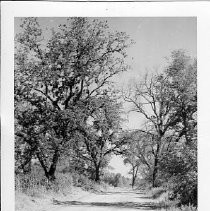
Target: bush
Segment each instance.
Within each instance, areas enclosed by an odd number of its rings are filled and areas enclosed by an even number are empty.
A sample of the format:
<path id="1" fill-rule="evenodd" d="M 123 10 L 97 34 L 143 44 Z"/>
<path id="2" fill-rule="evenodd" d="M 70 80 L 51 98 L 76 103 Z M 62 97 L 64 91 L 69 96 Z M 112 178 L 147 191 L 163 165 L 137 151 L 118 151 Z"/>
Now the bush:
<path id="1" fill-rule="evenodd" d="M 156 199 L 155 201 L 158 206 L 160 209 L 160 211 L 197 211 L 197 207 L 196 207 L 192 205 L 183 205 L 179 206 L 179 200 L 175 200 L 171 201 L 170 199 L 171 193 L 174 193 L 170 191 L 169 191 L 164 187 L 156 187 L 158 188 L 153 188 L 149 189 L 147 193 L 151 198 Z"/>
<path id="2" fill-rule="evenodd" d="M 166 192 L 166 190 L 162 187 L 158 187 L 150 189 L 151 190 L 147 193 L 154 199 L 155 199 L 159 198 L 162 194 Z"/>
<path id="3" fill-rule="evenodd" d="M 179 199 L 180 202 L 178 203 L 181 205 L 186 205 L 191 204 L 195 206 L 197 205 L 197 173 L 193 172 L 189 172 L 185 175 L 180 176 L 172 179 L 172 185 L 173 194 L 171 198 L 171 199 L 175 198 Z"/>
<path id="4" fill-rule="evenodd" d="M 180 207 L 173 207 L 167 208 L 163 211 L 197 211 L 197 208 L 191 205 L 186 206 L 188 205 L 183 205 Z"/>
<path id="5" fill-rule="evenodd" d="M 187 146 L 183 144 L 182 145 L 180 144 L 174 152 L 167 153 L 163 156 L 161 161 L 160 164 L 160 169 L 162 174 L 159 176 L 162 176 L 168 184 L 168 188 L 173 191 L 173 193 L 170 198 L 173 199 L 178 199 L 179 201 L 179 205 L 187 205 L 192 204 L 193 206 L 197 206 L 197 161 L 196 146 L 192 144 L 192 145 Z"/>
<path id="6" fill-rule="evenodd" d="M 185 206 L 181 206 L 180 209 L 182 211 L 197 211 L 197 208 L 191 205 L 186 206 L 185 204 Z"/>

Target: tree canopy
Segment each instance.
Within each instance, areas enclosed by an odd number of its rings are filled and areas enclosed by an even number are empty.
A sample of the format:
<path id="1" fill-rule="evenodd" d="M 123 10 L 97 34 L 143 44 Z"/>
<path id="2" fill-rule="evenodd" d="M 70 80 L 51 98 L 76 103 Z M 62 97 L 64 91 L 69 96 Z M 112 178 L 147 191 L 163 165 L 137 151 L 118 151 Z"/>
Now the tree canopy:
<path id="1" fill-rule="evenodd" d="M 178 50 L 172 52 L 165 70 L 161 73 L 150 75 L 147 74 L 144 79 L 136 82 L 127 90 L 123 92 L 124 100 L 132 105 L 131 111 L 139 113 L 145 120 L 144 127 L 130 133 L 124 137 L 128 139 L 132 144 L 137 144 L 141 147 L 135 147 L 135 151 L 128 149 L 132 156 L 136 156 L 146 170 L 148 179 L 152 174 L 152 186 L 158 186 L 162 181 L 166 181 L 167 176 L 173 180 L 172 184 L 179 181 L 183 181 L 173 187 L 175 196 L 181 195 L 181 201 L 184 203 L 194 203 L 196 197 L 197 171 L 196 151 L 197 141 L 197 64 L 196 59 L 189 58 L 183 50 Z M 182 191 L 185 187 L 190 193 L 188 198 L 186 191 Z"/>
<path id="2" fill-rule="evenodd" d="M 61 24 L 57 30 L 52 30 L 52 35 L 47 38 L 43 38 L 42 31 L 36 18 L 24 18 L 21 26 L 23 31 L 17 35 L 15 41 L 15 115 L 17 126 L 17 141 L 22 141 L 28 145 L 29 150 L 24 152 L 27 157 L 34 155 L 38 158 L 45 172 L 46 176 L 50 179 L 54 179 L 54 174 L 56 169 L 56 165 L 60 156 L 74 138 L 75 134 L 86 126 L 88 118 L 94 113 L 93 102 L 98 101 L 113 92 L 112 77 L 119 73 L 128 69 L 124 61 L 126 54 L 126 50 L 132 42 L 126 34 L 122 32 L 113 33 L 109 31 L 107 23 L 97 20 L 89 21 L 85 18 L 69 18 L 66 24 Z"/>

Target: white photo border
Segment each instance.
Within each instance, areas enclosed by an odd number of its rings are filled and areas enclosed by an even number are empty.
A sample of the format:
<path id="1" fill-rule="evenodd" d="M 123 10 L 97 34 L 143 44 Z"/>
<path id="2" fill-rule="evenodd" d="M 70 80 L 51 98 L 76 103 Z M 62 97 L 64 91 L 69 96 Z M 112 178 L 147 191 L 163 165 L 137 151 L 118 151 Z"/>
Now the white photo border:
<path id="1" fill-rule="evenodd" d="M 209 181 L 210 169 L 208 161 L 210 161 L 210 137 L 208 128 L 210 117 L 210 108 L 209 110 L 210 101 L 209 95 L 210 85 L 209 79 L 210 71 L 210 2 L 2 2 L 1 5 L 1 91 L 1 178 L 1 204 L 2 210 L 8 210 L 13 211 L 15 198 L 14 185 L 14 17 L 102 17 L 197 17 L 197 47 L 198 69 L 198 179 L 199 183 L 198 198 L 199 211 L 205 211 L 210 210 L 210 205 L 207 198 L 209 194 L 210 180 Z"/>

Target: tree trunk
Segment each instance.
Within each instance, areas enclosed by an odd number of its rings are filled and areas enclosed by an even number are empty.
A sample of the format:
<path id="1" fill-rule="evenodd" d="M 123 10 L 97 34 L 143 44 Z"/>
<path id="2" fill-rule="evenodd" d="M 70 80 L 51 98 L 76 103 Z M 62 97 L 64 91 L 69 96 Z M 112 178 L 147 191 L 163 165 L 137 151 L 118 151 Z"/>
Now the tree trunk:
<path id="1" fill-rule="evenodd" d="M 100 170 L 99 166 L 96 166 L 95 171 L 95 181 L 98 182 L 100 181 Z"/>
<path id="2" fill-rule="evenodd" d="M 132 178 L 132 190 L 135 184 L 136 176 L 137 178 L 138 167 L 134 168 L 136 167 L 133 167 Z"/>
<path id="3" fill-rule="evenodd" d="M 59 151 L 57 148 L 54 152 L 54 153 L 51 165 L 50 166 L 49 170 L 48 171 L 47 165 L 44 161 L 44 158 L 41 152 L 39 152 L 38 151 L 37 156 L 42 167 L 44 171 L 45 175 L 50 182 L 51 182 L 55 181 L 56 177 L 55 178 L 55 173 L 57 165 L 57 164 L 59 157 Z"/>
<path id="4" fill-rule="evenodd" d="M 161 141 L 164 134 L 161 132 L 159 132 L 159 137 L 157 145 L 157 149 L 155 155 L 154 166 L 152 178 L 152 187 L 157 187 L 157 185 L 156 180 L 158 171 L 159 157 L 160 149 L 161 145 Z"/>
<path id="5" fill-rule="evenodd" d="M 156 155 L 154 163 L 154 168 L 152 178 L 152 187 L 156 187 L 157 186 L 156 182 L 157 172 L 158 168 L 157 170 L 158 161 L 158 157 Z"/>
<path id="6" fill-rule="evenodd" d="M 59 157 L 59 151 L 57 148 L 54 153 L 52 163 L 49 170 L 48 174 L 48 178 L 50 181 L 54 181 L 56 178 L 55 177 L 55 173 L 57 165 L 57 164 Z"/>
<path id="7" fill-rule="evenodd" d="M 135 182 L 135 178 L 133 174 L 132 181 L 132 189 L 133 189 Z"/>

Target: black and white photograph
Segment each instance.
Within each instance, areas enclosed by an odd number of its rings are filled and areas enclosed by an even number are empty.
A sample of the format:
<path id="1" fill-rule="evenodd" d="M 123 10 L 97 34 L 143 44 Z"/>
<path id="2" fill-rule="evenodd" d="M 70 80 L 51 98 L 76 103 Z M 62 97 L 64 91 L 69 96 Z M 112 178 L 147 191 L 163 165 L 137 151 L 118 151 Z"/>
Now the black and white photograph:
<path id="1" fill-rule="evenodd" d="M 13 163 L 11 167 L 14 205 L 14 211 L 113 211 L 117 210 L 134 211 L 197 211 L 199 190 L 198 185 L 198 164 L 197 119 L 199 119 L 197 106 L 198 102 L 197 78 L 198 46 L 198 17 L 194 15 L 154 15 L 124 16 L 100 15 L 70 15 L 37 15 L 32 12 L 31 15 L 13 15 L 13 75 L 11 76 L 13 91 L 11 96 L 13 105 L 12 127 L 12 160 L 8 162 L 8 166 Z"/>

